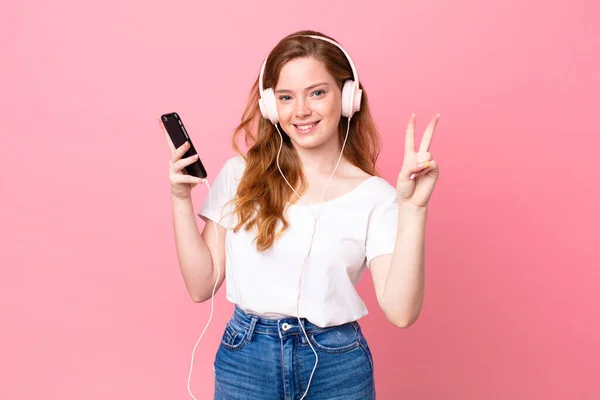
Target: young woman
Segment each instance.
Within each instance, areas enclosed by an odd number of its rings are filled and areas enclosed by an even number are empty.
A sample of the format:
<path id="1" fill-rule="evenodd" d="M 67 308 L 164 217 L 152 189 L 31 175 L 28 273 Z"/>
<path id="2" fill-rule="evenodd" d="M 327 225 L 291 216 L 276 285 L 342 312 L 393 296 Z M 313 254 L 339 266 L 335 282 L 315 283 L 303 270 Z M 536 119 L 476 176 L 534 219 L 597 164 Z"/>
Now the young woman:
<path id="1" fill-rule="evenodd" d="M 315 31 L 299 31 L 284 38 L 270 52 L 253 87 L 242 121 L 235 131 L 233 145 L 240 155 L 228 160 L 218 174 L 199 214 L 207 222 L 201 235 L 197 226 L 190 192 L 201 180 L 181 171 L 196 159 L 182 157 L 188 146 L 172 150 L 170 172 L 175 238 L 179 263 L 189 293 L 196 302 L 208 301 L 226 277 L 226 298 L 235 304 L 234 314 L 226 325 L 215 361 L 215 399 L 319 399 L 375 399 L 372 356 L 358 321 L 368 311 L 354 288 L 366 267 L 370 269 L 378 302 L 391 324 L 406 329 L 420 314 L 424 289 L 424 235 L 428 203 L 438 177 L 438 166 L 428 151 L 439 115 L 431 120 L 417 152 L 414 147 L 414 114 L 409 121 L 405 139 L 405 155 L 395 188 L 377 175 L 375 165 L 379 150 L 379 137 L 369 111 L 368 99 L 350 57 L 333 39 Z M 245 156 L 236 145 L 238 139 L 243 137 L 250 148 Z"/>

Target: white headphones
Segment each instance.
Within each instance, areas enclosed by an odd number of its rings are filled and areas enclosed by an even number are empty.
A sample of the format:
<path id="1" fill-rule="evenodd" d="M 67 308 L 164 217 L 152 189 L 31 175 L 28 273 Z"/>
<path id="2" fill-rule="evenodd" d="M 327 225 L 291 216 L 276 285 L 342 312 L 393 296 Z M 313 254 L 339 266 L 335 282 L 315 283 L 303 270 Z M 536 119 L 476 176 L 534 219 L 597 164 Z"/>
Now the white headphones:
<path id="1" fill-rule="evenodd" d="M 355 112 L 359 111 L 362 97 L 362 90 L 360 89 L 357 70 L 350 56 L 339 44 L 332 40 L 321 36 L 309 35 L 301 35 L 304 37 L 310 37 L 328 42 L 339 48 L 345 55 L 351 67 L 354 79 L 345 81 L 343 86 L 342 95 L 342 104 L 341 115 L 346 117 L 351 118 Z M 276 104 L 276 97 L 273 88 L 263 89 L 263 77 L 268 55 L 262 65 L 259 77 L 259 90 L 260 94 L 259 103 L 259 107 L 263 117 L 269 120 L 276 126 L 279 121 Z"/>

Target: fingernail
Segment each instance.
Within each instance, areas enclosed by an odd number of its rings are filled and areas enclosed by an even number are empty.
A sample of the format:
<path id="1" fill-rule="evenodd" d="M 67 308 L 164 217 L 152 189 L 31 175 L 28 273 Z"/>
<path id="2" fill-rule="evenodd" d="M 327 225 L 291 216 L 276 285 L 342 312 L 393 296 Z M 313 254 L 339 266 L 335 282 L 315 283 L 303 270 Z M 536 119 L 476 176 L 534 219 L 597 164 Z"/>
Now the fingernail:
<path id="1" fill-rule="evenodd" d="M 425 162 L 423 163 L 419 163 L 418 162 L 417 167 L 421 168 L 423 167 L 427 168 L 429 166 L 429 162 Z"/>
<path id="2" fill-rule="evenodd" d="M 411 174 L 409 179 L 411 180 L 415 177 L 416 173 L 413 173 Z"/>
<path id="3" fill-rule="evenodd" d="M 439 118 L 440 117 L 440 113 L 439 112 L 436 116 Z"/>

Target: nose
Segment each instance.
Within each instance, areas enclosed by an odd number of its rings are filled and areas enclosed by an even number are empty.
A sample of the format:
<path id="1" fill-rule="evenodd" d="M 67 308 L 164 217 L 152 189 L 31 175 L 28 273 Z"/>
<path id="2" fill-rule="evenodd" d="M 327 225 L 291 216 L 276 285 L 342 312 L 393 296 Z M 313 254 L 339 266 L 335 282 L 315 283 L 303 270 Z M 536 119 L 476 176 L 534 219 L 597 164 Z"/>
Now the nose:
<path id="1" fill-rule="evenodd" d="M 295 111 L 295 115 L 298 119 L 299 118 L 305 117 L 311 115 L 312 112 L 310 108 L 309 102 L 304 100 L 305 99 L 301 99 L 296 102 Z"/>

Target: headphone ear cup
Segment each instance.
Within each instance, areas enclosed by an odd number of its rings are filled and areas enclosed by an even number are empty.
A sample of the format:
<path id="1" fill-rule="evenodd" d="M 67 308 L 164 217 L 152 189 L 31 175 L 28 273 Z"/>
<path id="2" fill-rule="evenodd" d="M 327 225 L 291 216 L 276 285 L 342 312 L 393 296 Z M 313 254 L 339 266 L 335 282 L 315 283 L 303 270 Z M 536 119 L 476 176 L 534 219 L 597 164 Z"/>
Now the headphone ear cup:
<path id="1" fill-rule="evenodd" d="M 263 95 L 259 100 L 259 106 L 262 114 L 264 118 L 270 120 L 275 126 L 279 121 L 276 105 L 276 100 L 274 92 L 272 88 L 268 88 L 263 91 Z"/>
<path id="2" fill-rule="evenodd" d="M 352 113 L 358 112 L 360 109 L 363 91 L 357 86 L 354 94 L 353 105 Z"/>
<path id="3" fill-rule="evenodd" d="M 342 91 L 342 116 L 349 117 L 351 116 L 350 110 L 351 101 L 352 101 L 351 97 L 353 93 L 353 80 L 346 80 L 344 84 Z"/>
<path id="4" fill-rule="evenodd" d="M 260 110 L 262 115 L 264 119 L 268 119 L 268 115 L 263 97 L 259 97 L 259 102 L 258 100 Z"/>
<path id="5" fill-rule="evenodd" d="M 362 97 L 362 90 L 358 88 L 353 80 L 347 80 L 344 84 L 342 92 L 342 116 L 346 117 L 351 118 L 355 112 L 359 111 Z"/>

